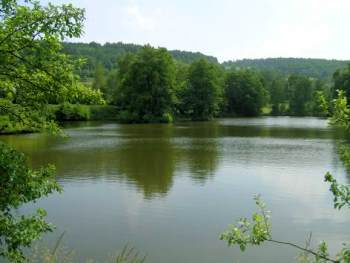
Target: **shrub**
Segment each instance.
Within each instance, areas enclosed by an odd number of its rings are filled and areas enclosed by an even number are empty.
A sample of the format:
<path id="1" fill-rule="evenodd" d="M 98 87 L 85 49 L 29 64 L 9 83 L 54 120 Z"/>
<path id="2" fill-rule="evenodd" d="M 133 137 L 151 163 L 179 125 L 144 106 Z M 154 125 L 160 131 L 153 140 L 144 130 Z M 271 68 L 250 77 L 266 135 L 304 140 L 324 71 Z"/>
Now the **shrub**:
<path id="1" fill-rule="evenodd" d="M 64 104 L 61 104 L 57 111 L 55 112 L 55 116 L 57 121 L 80 121 L 89 120 L 91 115 L 90 109 L 88 106 L 84 105 L 66 103 L 62 103 Z"/>

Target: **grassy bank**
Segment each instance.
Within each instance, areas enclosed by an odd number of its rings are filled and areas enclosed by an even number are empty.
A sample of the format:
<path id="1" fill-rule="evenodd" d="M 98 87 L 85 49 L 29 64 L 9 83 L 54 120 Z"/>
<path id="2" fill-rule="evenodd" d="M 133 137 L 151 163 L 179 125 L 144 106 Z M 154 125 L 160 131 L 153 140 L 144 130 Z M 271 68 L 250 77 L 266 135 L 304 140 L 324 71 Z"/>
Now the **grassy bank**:
<path id="1" fill-rule="evenodd" d="M 86 105 L 72 104 L 64 103 L 66 104 L 54 105 L 49 105 L 46 110 L 45 115 L 46 119 L 50 120 L 54 120 L 58 122 L 73 121 L 101 120 L 113 120 L 118 121 L 118 111 L 116 107 L 107 105 Z M 12 119 L 8 116 L 0 116 L 0 134 L 18 134 L 40 132 L 40 128 L 33 125 L 29 122 L 22 121 L 22 122 Z"/>

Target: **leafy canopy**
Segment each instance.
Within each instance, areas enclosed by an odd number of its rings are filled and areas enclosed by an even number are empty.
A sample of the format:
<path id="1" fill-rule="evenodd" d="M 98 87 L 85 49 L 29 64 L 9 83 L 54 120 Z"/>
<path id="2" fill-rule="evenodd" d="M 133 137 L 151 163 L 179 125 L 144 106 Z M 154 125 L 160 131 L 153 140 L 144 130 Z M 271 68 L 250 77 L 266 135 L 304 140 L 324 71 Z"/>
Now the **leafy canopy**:
<path id="1" fill-rule="evenodd" d="M 200 59 L 189 66 L 186 87 L 183 93 L 182 98 L 185 110 L 187 115 L 193 120 L 207 120 L 212 118 L 218 113 L 221 100 L 222 93 L 220 87 L 220 70 L 215 64 L 211 63 L 204 59 Z"/>
<path id="2" fill-rule="evenodd" d="M 66 37 L 79 37 L 82 32 L 82 23 L 84 19 L 84 11 L 69 5 L 56 6 L 51 4 L 42 7 L 38 1 L 32 0 L 23 1 L 5 0 L 0 2 L 0 115 L 6 116 L 31 127 L 46 127 L 55 124 L 46 122 L 42 115 L 45 105 L 51 102 L 61 101 L 71 95 L 69 91 L 76 80 L 73 73 L 75 63 L 68 56 L 61 53 L 61 41 Z M 43 220 L 47 213 L 40 208 L 35 215 L 18 215 L 17 207 L 29 202 L 34 202 L 40 198 L 60 189 L 54 178 L 54 168 L 50 166 L 35 171 L 28 168 L 24 155 L 4 144 L 0 144 L 0 256 L 6 257 L 13 262 L 20 262 L 24 261 L 23 247 L 27 247 L 43 233 L 52 230 L 52 226 Z"/>
<path id="3" fill-rule="evenodd" d="M 82 23 L 84 19 L 84 10 L 75 8 L 71 5 L 56 6 L 51 4 L 45 7 L 40 5 L 39 1 L 31 0 L 20 2 L 13 0 L 8 0 L 0 2 L 0 88 L 3 98 L 0 102 L 0 114 L 16 116 L 18 120 L 24 122 L 31 119 L 31 112 L 42 110 L 43 105 L 52 102 L 62 101 L 75 80 L 73 70 L 78 62 L 74 62 L 66 55 L 61 53 L 61 41 L 66 37 L 79 37 L 82 32 Z"/>
<path id="4" fill-rule="evenodd" d="M 172 122 L 172 107 L 174 102 L 175 76 L 175 67 L 174 62 L 170 54 L 164 48 L 156 49 L 150 46 L 146 45 L 135 55 L 129 54 L 119 61 L 119 70 L 118 74 L 119 82 L 117 103 L 125 113 L 125 121 L 130 122 Z"/>

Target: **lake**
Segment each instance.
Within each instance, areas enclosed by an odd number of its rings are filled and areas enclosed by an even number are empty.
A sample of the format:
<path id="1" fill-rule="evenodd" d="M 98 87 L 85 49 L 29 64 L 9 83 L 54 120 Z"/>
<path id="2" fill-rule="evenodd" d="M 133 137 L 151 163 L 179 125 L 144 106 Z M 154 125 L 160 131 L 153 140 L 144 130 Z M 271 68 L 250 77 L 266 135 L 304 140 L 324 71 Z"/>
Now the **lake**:
<path id="1" fill-rule="evenodd" d="M 337 153 L 337 146 L 343 139 L 342 134 L 328 127 L 326 120 L 315 118 L 264 117 L 253 118 L 218 119 L 210 122 L 184 123 L 172 124 L 123 125 L 112 123 L 90 122 L 67 124 L 65 128 L 68 138 L 58 138 L 40 134 L 1 136 L 1 140 L 28 154 L 31 164 L 35 167 L 49 163 L 56 164 L 58 180 L 65 190 L 62 194 L 56 194 L 21 209 L 26 213 L 36 207 L 43 207 L 49 212 L 48 220 L 57 226 L 56 232 L 45 236 L 46 243 L 53 245 L 61 233 L 65 231 L 64 246 L 75 251 L 77 261 L 84 262 L 90 258 L 104 263 L 127 244 L 133 246 L 152 263 L 197 262 L 201 263 L 224 262 L 262 263 L 281 262 L 294 262 L 298 252 L 292 248 L 268 244 L 241 253 L 238 248 L 230 248 L 217 237 L 231 223 L 244 216 L 249 216 L 255 211 L 254 194 L 261 194 L 272 212 L 273 238 L 293 242 L 303 245 L 308 233 L 313 232 L 313 245 L 324 239 L 329 242 L 331 251 L 338 249 L 342 243 L 350 239 L 350 214 L 347 210 L 339 211 L 333 209 L 329 186 L 323 182 L 324 174 L 329 171 L 342 182 L 350 181 Z"/>

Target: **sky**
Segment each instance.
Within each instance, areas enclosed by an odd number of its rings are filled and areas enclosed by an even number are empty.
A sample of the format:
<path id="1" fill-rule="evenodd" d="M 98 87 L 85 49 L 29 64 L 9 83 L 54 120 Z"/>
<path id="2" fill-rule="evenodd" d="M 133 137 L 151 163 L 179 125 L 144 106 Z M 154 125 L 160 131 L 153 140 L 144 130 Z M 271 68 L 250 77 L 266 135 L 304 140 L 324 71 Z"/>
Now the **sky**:
<path id="1" fill-rule="evenodd" d="M 215 56 L 221 61 L 246 58 L 291 57 L 325 58 L 330 59 L 350 59 L 350 0 L 183 0 L 53 0 L 52 3 L 71 3 L 86 10 L 85 33 L 78 41 L 85 42 L 120 42 L 142 44 L 149 44 L 156 47 L 165 47 L 170 50 L 175 49 L 199 52 Z"/>

